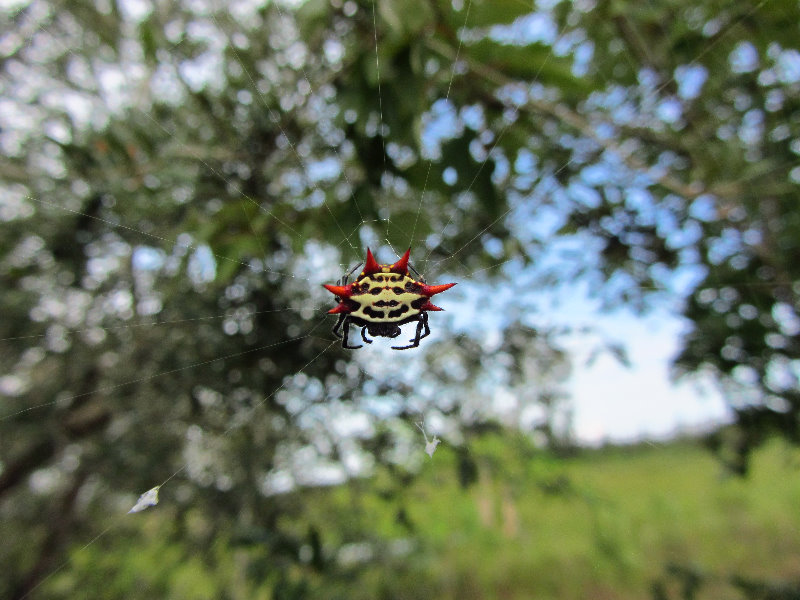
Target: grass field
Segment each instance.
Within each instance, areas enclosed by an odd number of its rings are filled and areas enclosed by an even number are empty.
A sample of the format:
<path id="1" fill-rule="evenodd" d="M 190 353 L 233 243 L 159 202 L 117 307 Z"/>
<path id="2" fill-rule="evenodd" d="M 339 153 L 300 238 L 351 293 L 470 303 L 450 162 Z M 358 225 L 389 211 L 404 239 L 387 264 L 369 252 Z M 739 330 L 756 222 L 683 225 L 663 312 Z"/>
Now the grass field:
<path id="1" fill-rule="evenodd" d="M 41 588 L 42 597 L 72 597 L 76 588 L 90 593 L 84 597 L 133 598 L 227 598 L 458 599 L 671 599 L 796 599 L 800 572 L 800 451 L 774 442 L 757 453 L 749 479 L 728 476 L 714 457 L 693 440 L 581 451 L 565 459 L 535 448 L 517 434 L 492 435 L 476 440 L 468 456 L 442 444 L 432 459 L 425 458 L 420 471 L 403 482 L 384 473 L 340 487 L 312 490 L 297 496 L 307 515 L 302 521 L 288 517 L 276 525 L 302 542 L 314 530 L 319 544 L 298 546 L 303 560 L 277 561 L 258 544 L 235 544 L 237 531 L 208 530 L 210 519 L 199 511 L 178 515 L 167 499 L 100 542 L 73 553 L 70 565 Z M 758 593 L 743 594 L 745 581 L 761 581 Z"/>
<path id="2" fill-rule="evenodd" d="M 558 459 L 530 447 L 523 438 L 488 437 L 477 443 L 472 458 L 477 467 L 477 481 L 464 490 L 457 482 L 458 457 L 442 445 L 421 475 L 395 502 L 403 507 L 419 543 L 418 554 L 396 562 L 395 571 L 373 574 L 374 578 L 393 581 L 395 593 L 384 597 L 435 598 L 569 599 L 574 598 L 683 598 L 683 586 L 698 577 L 697 598 L 743 598 L 730 577 L 796 584 L 800 581 L 800 453 L 775 442 L 758 453 L 748 480 L 727 475 L 716 460 L 695 441 L 685 440 L 663 445 L 642 445 L 585 451 L 572 458 Z M 398 519 L 380 526 L 386 537 L 412 534 Z M 363 515 L 378 524 L 384 511 L 377 500 Z M 338 507 L 344 513 L 353 508 L 341 489 L 333 494 L 345 502 Z M 351 598 L 369 598 L 356 592 Z"/>

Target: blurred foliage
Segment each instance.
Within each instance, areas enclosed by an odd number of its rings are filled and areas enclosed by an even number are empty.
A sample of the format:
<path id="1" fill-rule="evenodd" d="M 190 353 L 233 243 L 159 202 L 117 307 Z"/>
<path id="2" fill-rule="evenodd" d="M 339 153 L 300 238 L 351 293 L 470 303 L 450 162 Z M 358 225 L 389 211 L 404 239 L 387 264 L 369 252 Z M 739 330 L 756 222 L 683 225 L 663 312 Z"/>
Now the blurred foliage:
<path id="1" fill-rule="evenodd" d="M 334 280 L 371 245 L 382 254 L 411 245 L 427 277 L 486 278 L 491 286 L 513 285 L 496 266 L 511 261 L 537 270 L 542 286 L 588 283 L 607 306 L 646 307 L 667 297 L 688 320 L 676 373 L 716 373 L 740 419 L 708 442 L 732 469 L 745 474 L 753 449 L 775 433 L 798 442 L 798 187 L 800 57 L 796 48 L 800 8 L 794 1 L 544 3 L 539 7 L 515 0 L 309 0 L 305 2 L 157 3 L 98 1 L 94 3 L 17 2 L 5 7 L 1 42 L 0 287 L 0 394 L 0 512 L 7 538 L 19 540 L 0 549 L 2 563 L 19 565 L 0 593 L 19 599 L 60 566 L 66 550 L 105 531 L 107 515 L 131 506 L 138 494 L 169 478 L 176 541 L 197 523 L 191 543 L 164 544 L 164 584 L 175 594 L 197 597 L 196 564 L 213 562 L 226 546 L 253 547 L 241 576 L 280 597 L 302 597 L 311 591 L 291 575 L 301 562 L 326 569 L 308 513 L 317 505 L 311 490 L 328 473 L 347 481 L 353 470 L 388 474 L 399 495 L 419 467 L 414 424 L 421 414 L 438 418 L 459 459 L 452 467 L 468 490 L 480 475 L 472 447 L 487 430 L 519 424 L 527 407 L 539 411 L 532 433 L 551 447 L 568 441 L 561 386 L 570 369 L 557 332 L 531 328 L 524 318 L 504 313 L 497 340 L 481 331 L 428 340 L 428 354 L 407 358 L 408 365 L 361 361 L 337 347 L 323 313 L 330 300 L 317 284 Z M 499 385 L 511 390 L 520 412 L 503 422 L 488 403 Z M 49 593 L 74 596 L 80 564 L 68 566 Z M 367 419 L 358 435 L 328 427 L 338 418 Z M 581 252 L 554 256 L 563 241 L 577 242 Z M 413 515 L 399 511 L 397 521 L 415 533 Z M 119 589 L 122 597 L 139 581 L 133 571 Z M 188 586 L 178 594 L 172 573 Z"/>

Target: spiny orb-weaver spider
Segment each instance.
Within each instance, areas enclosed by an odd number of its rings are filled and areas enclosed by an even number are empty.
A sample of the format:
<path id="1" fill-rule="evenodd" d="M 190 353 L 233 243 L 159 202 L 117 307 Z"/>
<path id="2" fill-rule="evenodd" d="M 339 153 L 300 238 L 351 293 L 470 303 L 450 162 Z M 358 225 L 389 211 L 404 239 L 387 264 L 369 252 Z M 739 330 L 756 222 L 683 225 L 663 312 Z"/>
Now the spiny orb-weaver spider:
<path id="1" fill-rule="evenodd" d="M 339 305 L 327 312 L 340 315 L 333 329 L 333 333 L 342 340 L 342 347 L 356 350 L 364 345 L 351 346 L 348 339 L 350 324 L 361 327 L 361 339 L 369 345 L 373 341 L 365 336 L 367 332 L 372 336 L 394 338 L 401 334 L 400 326 L 412 322 L 417 322 L 416 333 L 410 344 L 405 346 L 392 346 L 396 351 L 418 347 L 420 340 L 430 334 L 427 311 L 439 311 L 443 310 L 430 302 L 431 297 L 452 287 L 457 284 L 427 285 L 420 275 L 409 265 L 410 249 L 393 265 L 378 264 L 368 248 L 363 270 L 353 282 L 348 284 L 348 279 L 360 264 L 339 281 L 339 285 L 324 284 L 325 288 L 335 295 Z M 409 267 L 418 277 L 417 281 L 409 275 Z"/>

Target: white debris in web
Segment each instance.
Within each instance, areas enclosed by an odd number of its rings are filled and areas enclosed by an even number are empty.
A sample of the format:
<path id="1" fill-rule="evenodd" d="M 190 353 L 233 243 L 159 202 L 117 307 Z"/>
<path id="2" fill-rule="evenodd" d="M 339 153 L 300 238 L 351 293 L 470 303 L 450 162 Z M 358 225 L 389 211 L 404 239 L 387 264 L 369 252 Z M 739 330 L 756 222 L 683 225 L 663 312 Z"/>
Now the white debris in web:
<path id="1" fill-rule="evenodd" d="M 134 506 L 128 511 L 128 514 L 140 512 L 154 505 L 158 504 L 158 493 L 161 486 L 156 486 L 141 495 Z"/>
<path id="2" fill-rule="evenodd" d="M 426 444 L 425 451 L 431 459 L 437 447 L 441 442 L 441 440 L 435 436 L 430 440 L 429 440 L 425 431 L 423 423 L 417 423 L 416 425 L 420 430 L 423 434 Z"/>

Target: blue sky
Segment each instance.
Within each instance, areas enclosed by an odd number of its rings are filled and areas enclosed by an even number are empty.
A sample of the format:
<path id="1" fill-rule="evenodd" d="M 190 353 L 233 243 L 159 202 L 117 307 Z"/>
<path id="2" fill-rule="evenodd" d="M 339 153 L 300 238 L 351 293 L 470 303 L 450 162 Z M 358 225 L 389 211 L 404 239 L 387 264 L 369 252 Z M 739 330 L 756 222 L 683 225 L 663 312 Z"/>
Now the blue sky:
<path id="1" fill-rule="evenodd" d="M 495 287 L 492 305 L 498 309 L 489 315 L 475 312 L 476 300 L 487 293 L 487 284 L 461 279 L 459 286 L 441 300 L 456 332 L 467 331 L 479 336 L 481 329 L 499 328 L 506 314 L 523 311 L 527 325 L 544 328 L 570 326 L 575 332 L 558 339 L 570 355 L 573 368 L 565 389 L 570 393 L 574 435 L 582 443 L 629 442 L 645 439 L 664 439 L 679 433 L 697 431 L 730 420 L 731 415 L 717 387 L 710 378 L 695 377 L 675 382 L 670 378 L 670 362 L 678 350 L 681 333 L 688 324 L 664 306 L 656 307 L 642 316 L 623 307 L 611 312 L 601 311 L 598 300 L 588 296 L 585 283 L 578 282 L 555 289 L 534 291 L 526 295 L 511 287 L 504 289 Z M 626 350 L 630 365 L 624 365 L 609 352 L 595 352 L 605 344 L 620 345 Z M 444 274 L 435 280 L 450 281 Z"/>
<path id="2" fill-rule="evenodd" d="M 574 410 L 574 430 L 579 440 L 589 443 L 630 441 L 644 438 L 659 439 L 683 432 L 690 432 L 729 420 L 731 415 L 719 391 L 710 379 L 695 378 L 675 383 L 670 379 L 669 370 L 670 359 L 677 353 L 680 332 L 685 325 L 675 316 L 661 311 L 642 317 L 621 311 L 611 315 L 595 315 L 595 325 L 609 337 L 625 343 L 631 365 L 628 369 L 608 354 L 600 355 L 592 365 L 575 370 L 570 381 Z M 581 351 L 579 340 L 571 344 L 573 359 L 578 363 L 585 361 L 585 352 Z M 588 314 L 592 314 L 592 307 L 584 300 Z M 581 301 L 577 300 L 575 308 L 579 310 Z"/>

